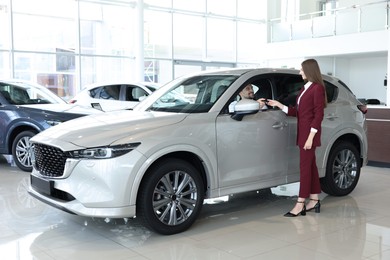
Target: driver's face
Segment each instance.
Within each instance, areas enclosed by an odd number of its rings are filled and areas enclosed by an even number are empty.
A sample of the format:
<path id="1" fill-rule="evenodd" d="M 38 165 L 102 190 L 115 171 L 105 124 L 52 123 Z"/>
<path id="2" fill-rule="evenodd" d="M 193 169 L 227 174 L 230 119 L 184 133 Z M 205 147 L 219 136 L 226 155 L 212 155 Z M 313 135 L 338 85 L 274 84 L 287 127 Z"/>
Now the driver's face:
<path id="1" fill-rule="evenodd" d="M 249 99 L 253 99 L 254 97 L 254 93 L 253 88 L 251 84 L 247 85 L 240 93 L 240 95 L 242 98 Z"/>

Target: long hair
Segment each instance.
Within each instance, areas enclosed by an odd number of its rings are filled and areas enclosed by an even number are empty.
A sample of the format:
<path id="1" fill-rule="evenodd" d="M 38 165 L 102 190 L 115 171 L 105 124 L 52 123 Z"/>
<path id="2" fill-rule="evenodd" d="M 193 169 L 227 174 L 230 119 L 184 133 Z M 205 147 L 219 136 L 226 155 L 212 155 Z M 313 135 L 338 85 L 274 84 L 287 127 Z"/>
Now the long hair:
<path id="1" fill-rule="evenodd" d="M 304 61 L 303 61 L 301 65 L 303 71 L 308 81 L 319 84 L 324 87 L 325 97 L 324 103 L 326 108 L 327 102 L 327 98 L 325 85 L 323 80 L 321 72 L 318 64 L 316 60 L 314 59 L 308 59 Z"/>

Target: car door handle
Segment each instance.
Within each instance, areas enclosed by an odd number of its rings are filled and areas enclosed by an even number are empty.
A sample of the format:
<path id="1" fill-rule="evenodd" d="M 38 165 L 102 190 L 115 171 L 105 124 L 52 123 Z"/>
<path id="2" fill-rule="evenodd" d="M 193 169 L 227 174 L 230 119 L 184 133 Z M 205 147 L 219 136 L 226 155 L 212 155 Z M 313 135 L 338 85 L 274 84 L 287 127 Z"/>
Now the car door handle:
<path id="1" fill-rule="evenodd" d="M 324 117 L 327 119 L 334 119 L 339 117 L 334 113 L 331 113 L 327 115 Z"/>
<path id="2" fill-rule="evenodd" d="M 287 126 L 287 122 L 279 122 L 275 123 L 273 126 L 272 124 L 272 128 L 277 129 L 283 128 Z"/>

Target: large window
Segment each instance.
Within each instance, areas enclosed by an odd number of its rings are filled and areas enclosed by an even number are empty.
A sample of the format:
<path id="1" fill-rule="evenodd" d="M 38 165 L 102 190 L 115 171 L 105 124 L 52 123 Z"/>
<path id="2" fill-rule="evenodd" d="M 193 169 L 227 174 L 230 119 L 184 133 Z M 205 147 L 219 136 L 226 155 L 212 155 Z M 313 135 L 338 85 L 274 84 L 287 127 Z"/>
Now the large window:
<path id="1" fill-rule="evenodd" d="M 103 1 L 99 0 L 0 0 L 0 74 L 4 78 L 13 77 L 28 80 L 42 84 L 58 95 L 68 100 L 87 84 L 104 81 L 153 81 L 159 83 L 165 83 L 183 73 L 206 69 L 238 66 L 237 64 L 257 64 L 261 59 L 261 49 L 256 47 L 267 38 L 264 22 L 266 12 L 267 0 L 223 0 L 223 7 L 220 0 L 144 0 L 140 6 L 140 1 L 122 0 Z M 190 66 L 182 64 L 200 64 L 200 66 Z"/>
<path id="2" fill-rule="evenodd" d="M 173 36 L 174 58 L 177 59 L 181 59 L 200 60 L 204 58 L 205 42 L 205 17 L 192 16 L 181 14 L 173 14 Z"/>
<path id="3" fill-rule="evenodd" d="M 172 58 L 172 16 L 170 13 L 153 11 L 146 9 L 144 13 L 144 52 L 144 56 L 150 58 Z"/>
<path id="4" fill-rule="evenodd" d="M 86 56 L 81 56 L 81 60 L 80 64 L 81 70 L 81 87 L 91 83 L 98 82 L 121 81 L 131 81 L 134 77 L 135 66 L 134 59 L 117 57 Z"/>
<path id="5" fill-rule="evenodd" d="M 235 52 L 236 38 L 236 22 L 229 20 L 209 18 L 207 21 L 207 54 L 206 59 L 212 61 L 232 61 L 236 60 Z"/>
<path id="6" fill-rule="evenodd" d="M 10 31 L 9 18 L 7 14 L 9 13 L 10 8 L 6 1 L 4 0 L 0 0 L 0 30 L 1 34 L 0 39 L 0 50 L 3 49 L 9 49 L 10 45 L 10 40 L 9 35 L 10 37 Z"/>
<path id="7" fill-rule="evenodd" d="M 256 62 L 260 62 L 259 60 L 263 53 L 267 51 L 264 47 L 267 41 L 267 25 L 262 23 L 255 23 L 237 22 L 237 60 L 239 61 Z"/>
<path id="8" fill-rule="evenodd" d="M 9 64 L 11 64 L 10 59 L 9 60 L 10 55 L 8 51 L 0 51 L 0 78 L 8 78 L 11 73 L 10 67 Z"/>
<path id="9" fill-rule="evenodd" d="M 206 10 L 206 0 L 196 0 L 198 1 L 190 0 L 172 0 L 173 2 L 173 8 L 176 9 L 187 10 L 193 12 L 205 12 Z M 225 1 L 227 0 L 223 0 Z"/>
<path id="10" fill-rule="evenodd" d="M 109 55 L 120 56 L 134 56 L 135 33 L 134 30 L 135 18 L 134 9 L 129 6 L 121 6 L 107 5 L 85 2 L 80 2 L 80 41 L 81 45 L 80 54 L 87 54 Z"/>
<path id="11" fill-rule="evenodd" d="M 54 52 L 58 48 L 74 48 L 77 44 L 77 35 L 75 19 L 76 5 L 74 1 L 42 0 L 27 1 L 25 0 L 12 0 L 13 14 L 13 43 L 16 51 Z"/>
<path id="12" fill-rule="evenodd" d="M 207 0 L 207 12 L 213 14 L 222 15 L 226 16 L 235 17 L 237 12 L 236 7 L 237 3 L 236 0 L 223 0 L 223 3 L 221 3 L 221 0 Z M 223 4 L 223 8 L 222 6 Z"/>

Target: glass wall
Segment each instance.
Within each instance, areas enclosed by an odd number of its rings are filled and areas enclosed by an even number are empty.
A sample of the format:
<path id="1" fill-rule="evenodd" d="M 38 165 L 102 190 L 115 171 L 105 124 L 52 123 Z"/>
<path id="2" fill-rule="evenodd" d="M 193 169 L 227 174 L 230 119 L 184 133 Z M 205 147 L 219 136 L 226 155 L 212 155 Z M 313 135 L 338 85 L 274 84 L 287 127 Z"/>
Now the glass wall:
<path id="1" fill-rule="evenodd" d="M 361 4 L 353 8 L 346 8 L 347 1 L 337 9 L 339 1 L 283 0 L 151 0 L 24 0 L 0 0 L 0 78 L 19 78 L 41 83 L 65 99 L 69 99 L 86 85 L 94 82 L 121 81 L 151 81 L 163 84 L 184 73 L 215 68 L 262 66 L 266 63 L 262 58 L 265 50 L 266 43 L 355 33 L 387 29 L 389 16 L 386 1 Z M 281 18 L 270 21 L 268 15 Z"/>
<path id="2" fill-rule="evenodd" d="M 68 100 L 87 84 L 96 82 L 119 81 L 153 81 L 159 83 L 165 83 L 182 74 L 188 72 L 210 69 L 261 64 L 262 49 L 258 47 L 267 42 L 267 0 L 224 0 L 222 9 L 220 0 L 140 0 L 136 1 L 126 0 L 112 0 L 108 1 L 96 0 L 0 0 L 0 78 L 18 78 L 32 81 L 42 84 L 63 98 Z M 140 78 L 138 64 L 143 61 L 144 66 L 141 70 L 144 76 Z M 143 37 L 143 46 L 139 47 L 140 38 Z"/>

